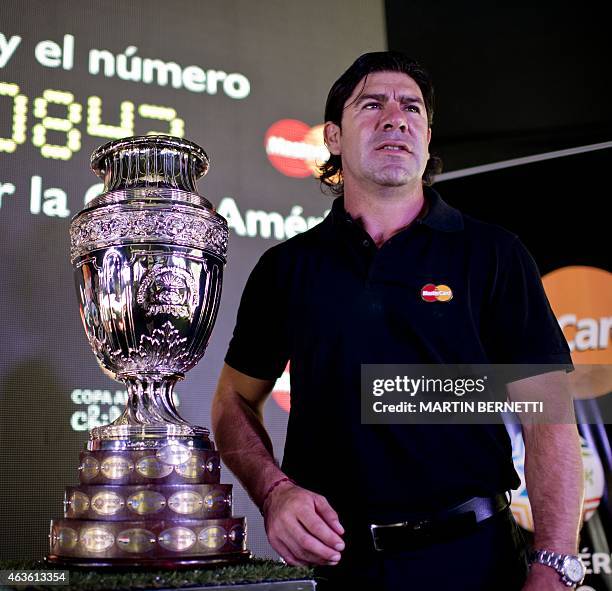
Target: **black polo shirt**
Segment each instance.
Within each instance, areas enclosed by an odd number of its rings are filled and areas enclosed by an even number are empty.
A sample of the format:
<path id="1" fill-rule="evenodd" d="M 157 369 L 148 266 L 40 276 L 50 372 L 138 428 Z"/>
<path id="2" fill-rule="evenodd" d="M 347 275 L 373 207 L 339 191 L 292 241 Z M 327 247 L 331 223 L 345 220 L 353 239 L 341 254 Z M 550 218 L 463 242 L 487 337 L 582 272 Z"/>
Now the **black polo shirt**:
<path id="1" fill-rule="evenodd" d="M 291 406 L 282 469 L 302 486 L 325 495 L 340 515 L 362 516 L 366 521 L 400 518 L 403 513 L 440 509 L 472 496 L 483 496 L 518 487 L 520 482 L 512 463 L 510 441 L 504 425 L 363 425 L 360 416 L 360 366 L 365 363 L 571 363 L 568 347 L 546 297 L 535 262 L 515 235 L 497 226 L 478 221 L 447 205 L 434 189 L 426 188 L 427 213 L 377 248 L 367 233 L 344 210 L 342 197 L 335 200 L 330 214 L 317 226 L 266 251 L 254 268 L 243 293 L 232 341 L 225 360 L 228 365 L 254 378 L 276 379 L 290 360 Z M 448 302 L 425 302 L 420 295 L 425 284 L 448 285 L 454 297 Z"/>

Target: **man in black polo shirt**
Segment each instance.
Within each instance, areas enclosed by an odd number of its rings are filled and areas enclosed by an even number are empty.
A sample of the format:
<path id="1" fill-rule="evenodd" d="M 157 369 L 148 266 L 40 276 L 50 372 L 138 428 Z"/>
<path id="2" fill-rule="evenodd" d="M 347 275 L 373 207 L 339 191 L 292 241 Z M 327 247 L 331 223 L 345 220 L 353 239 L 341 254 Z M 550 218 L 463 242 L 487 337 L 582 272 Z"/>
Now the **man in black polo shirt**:
<path id="1" fill-rule="evenodd" d="M 360 414 L 360 372 L 361 364 L 571 364 L 569 350 L 548 303 L 534 261 L 516 236 L 498 227 L 477 221 L 448 206 L 430 186 L 437 163 L 429 154 L 434 94 L 428 77 L 418 63 L 394 52 L 362 55 L 331 88 L 326 107 L 325 139 L 331 155 L 320 177 L 338 196 L 329 215 L 320 225 L 265 252 L 252 272 L 244 291 L 233 336 L 213 404 L 213 429 L 223 458 L 263 512 L 271 545 L 290 564 L 316 564 L 323 585 L 337 583 L 375 589 L 553 590 L 566 588 L 562 580 L 576 580 L 576 563 L 557 564 L 557 556 L 576 554 L 582 495 L 582 467 L 576 425 L 525 425 L 526 475 L 535 522 L 535 548 L 556 553 L 540 554 L 535 565 L 528 576 L 524 543 L 503 494 L 520 484 L 512 463 L 510 441 L 503 425 L 362 425 Z M 271 443 L 263 425 L 263 404 L 289 360 L 291 365 L 291 408 L 282 468 L 275 463 Z M 522 398 L 533 388 L 556 395 L 565 387 L 561 370 L 508 384 L 510 397 Z M 430 302 L 421 293 L 426 285 L 449 287 L 453 299 Z M 422 517 L 436 526 L 420 535 Z M 409 526 L 383 527 L 398 522 Z"/>

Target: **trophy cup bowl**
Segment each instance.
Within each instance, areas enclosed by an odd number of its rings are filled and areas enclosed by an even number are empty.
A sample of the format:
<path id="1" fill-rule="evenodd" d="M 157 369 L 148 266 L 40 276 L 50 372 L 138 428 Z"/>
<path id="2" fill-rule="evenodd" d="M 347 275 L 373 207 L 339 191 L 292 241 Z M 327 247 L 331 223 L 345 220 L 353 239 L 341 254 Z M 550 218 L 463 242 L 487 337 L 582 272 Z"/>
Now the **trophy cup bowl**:
<path id="1" fill-rule="evenodd" d="M 185 140 L 163 136 L 145 136 L 116 141 L 103 146 L 92 155 L 92 169 L 105 181 L 105 192 L 74 218 L 71 227 L 71 257 L 74 267 L 82 321 L 90 344 L 100 365 L 128 387 L 128 403 L 122 415 L 110 425 L 92 430 L 92 441 L 120 439 L 130 442 L 130 436 L 167 436 L 200 435 L 205 441 L 209 430 L 187 424 L 177 413 L 172 398 L 174 385 L 204 354 L 218 310 L 228 234 L 226 220 L 214 212 L 209 202 L 195 192 L 195 180 L 207 172 L 210 160 L 201 148 Z"/>
<path id="2" fill-rule="evenodd" d="M 231 516 L 231 486 L 219 484 L 219 456 L 206 428 L 190 424 L 179 415 L 173 400 L 174 387 L 204 354 L 218 311 L 228 239 L 227 221 L 215 212 L 209 201 L 196 192 L 196 180 L 206 174 L 210 162 L 204 150 L 190 141 L 170 136 L 139 136 L 113 141 L 98 148 L 91 156 L 92 171 L 104 180 L 104 191 L 73 218 L 70 229 L 70 251 L 83 326 L 97 361 L 105 372 L 126 385 L 129 400 L 122 414 L 110 424 L 93 428 L 79 467 L 80 485 L 66 488 L 64 519 L 51 522 L 51 562 L 102 566 L 147 565 L 168 566 L 234 562 L 247 559 L 245 519 Z"/>

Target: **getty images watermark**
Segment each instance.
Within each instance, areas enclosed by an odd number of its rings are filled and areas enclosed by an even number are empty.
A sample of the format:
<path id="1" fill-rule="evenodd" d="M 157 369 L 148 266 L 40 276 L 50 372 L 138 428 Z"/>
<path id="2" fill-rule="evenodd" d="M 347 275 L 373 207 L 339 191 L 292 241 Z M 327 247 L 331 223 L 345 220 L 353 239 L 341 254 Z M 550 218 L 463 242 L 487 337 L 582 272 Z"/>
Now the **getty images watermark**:
<path id="1" fill-rule="evenodd" d="M 429 365 L 403 364 L 364 365 L 361 370 L 361 412 L 362 424 L 491 424 L 507 422 L 562 424 L 576 422 L 573 401 L 577 398 L 585 398 L 585 377 L 592 366 L 576 366 L 561 364 L 488 365 L 478 364 L 433 364 Z"/>

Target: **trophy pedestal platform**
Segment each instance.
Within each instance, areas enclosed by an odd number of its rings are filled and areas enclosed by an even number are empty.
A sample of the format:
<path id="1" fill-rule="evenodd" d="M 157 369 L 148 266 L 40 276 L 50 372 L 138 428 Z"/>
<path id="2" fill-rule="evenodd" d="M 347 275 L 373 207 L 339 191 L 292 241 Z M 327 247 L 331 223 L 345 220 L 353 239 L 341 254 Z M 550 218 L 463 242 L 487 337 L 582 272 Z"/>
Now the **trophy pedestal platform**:
<path id="1" fill-rule="evenodd" d="M 246 550 L 236 553 L 227 553 L 222 556 L 198 557 L 179 559 L 175 557 L 167 559 L 160 558 L 156 559 L 119 559 L 88 558 L 61 556 L 50 554 L 44 559 L 48 564 L 56 566 L 64 566 L 71 569 L 81 569 L 89 570 L 98 568 L 106 570 L 121 571 L 142 570 L 171 570 L 179 568 L 185 569 L 202 568 L 214 568 L 224 566 L 232 566 L 247 563 L 252 557 L 250 551 Z"/>
<path id="2" fill-rule="evenodd" d="M 49 564 L 102 568 L 140 567 L 159 568 L 195 567 L 236 564 L 251 558 L 246 546 L 246 518 L 232 516 L 232 484 L 220 484 L 220 463 L 218 453 L 213 447 L 201 450 L 198 439 L 174 438 L 155 441 L 148 438 L 145 448 L 123 449 L 120 442 L 113 442 L 112 446 L 98 445 L 80 453 L 79 484 L 65 487 L 64 519 L 51 520 Z M 139 442 L 131 439 L 130 446 Z"/>
<path id="3" fill-rule="evenodd" d="M 138 563 L 161 566 L 165 562 L 170 569 L 177 565 L 185 565 L 233 563 L 238 559 L 248 559 L 249 553 L 245 548 L 246 532 L 245 519 L 240 516 L 218 519 L 177 519 L 167 520 L 143 519 L 128 521 L 102 521 L 90 519 L 69 519 L 51 520 L 49 561 L 56 563 L 67 561 L 73 564 L 108 566 Z"/>

